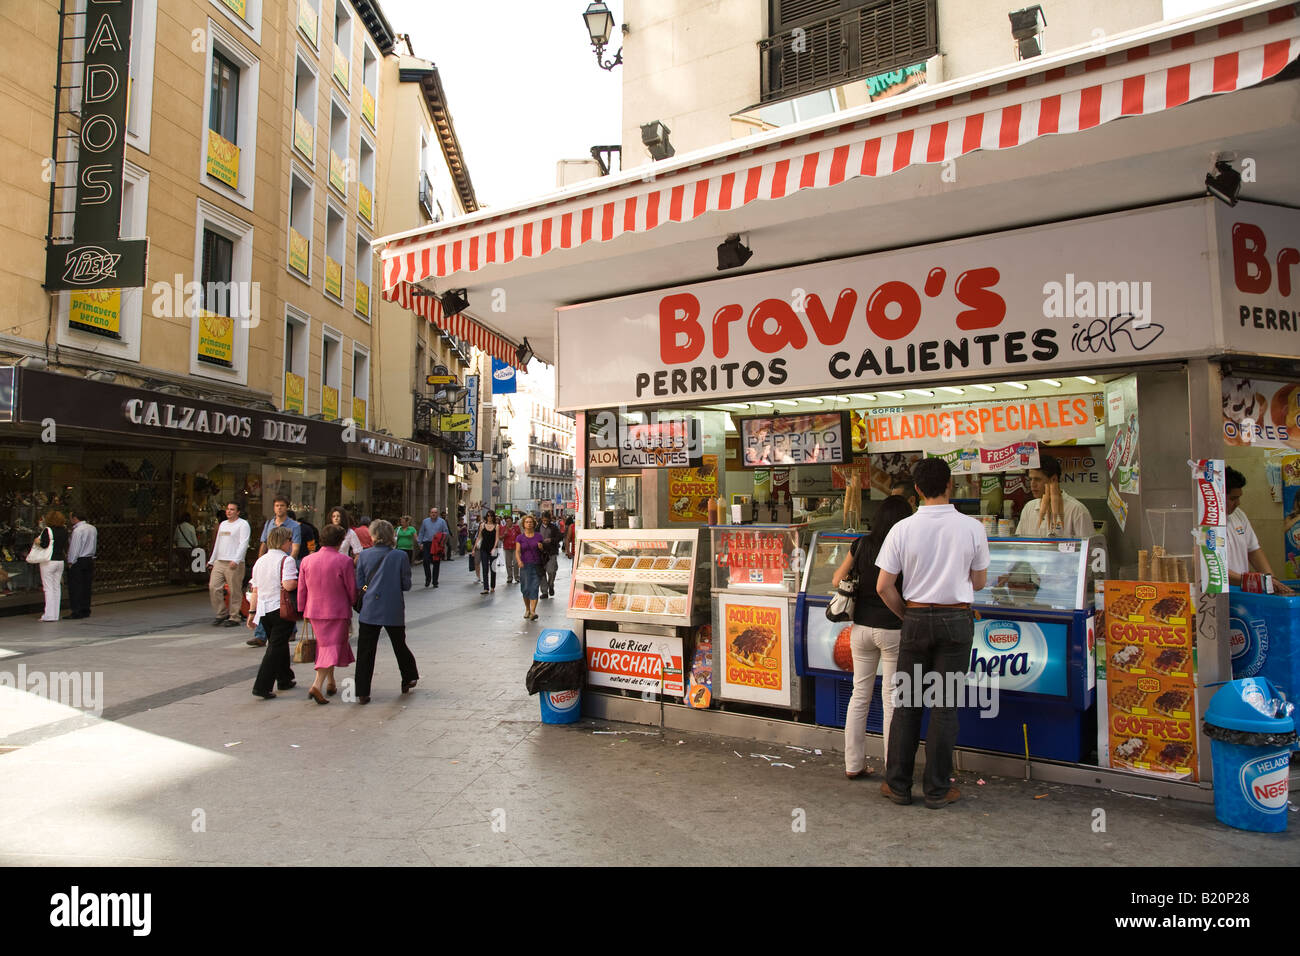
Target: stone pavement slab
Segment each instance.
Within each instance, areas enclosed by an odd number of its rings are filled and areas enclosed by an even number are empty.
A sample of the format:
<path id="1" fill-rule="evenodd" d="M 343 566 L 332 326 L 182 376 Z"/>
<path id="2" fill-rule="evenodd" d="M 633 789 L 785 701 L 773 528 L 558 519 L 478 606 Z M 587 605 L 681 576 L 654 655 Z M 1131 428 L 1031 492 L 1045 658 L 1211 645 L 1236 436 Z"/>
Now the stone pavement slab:
<path id="1" fill-rule="evenodd" d="M 331 865 L 900 865 L 1293 865 L 1300 856 L 1300 831 L 1268 835 L 1237 831 L 1217 823 L 1210 806 L 1075 787 L 959 773 L 963 800 L 940 811 L 892 805 L 879 796 L 879 776 L 848 782 L 839 752 L 808 753 L 782 745 L 590 720 L 567 726 L 544 726 L 522 684 L 541 628 L 566 624 L 560 602 L 540 602 L 538 623 L 525 623 L 518 591 L 503 587 L 485 598 L 463 565 L 447 564 L 440 589 L 416 587 L 408 596 L 408 638 L 422 677 L 414 692 L 401 696 L 395 660 L 382 638 L 370 706 L 338 699 L 322 708 L 305 697 L 312 666 L 295 665 L 299 687 L 263 702 L 249 693 L 261 651 L 244 645 L 246 631 L 212 628 L 205 592 L 99 606 L 90 620 L 42 624 L 26 618 L 0 618 L 0 673 L 82 674 L 103 682 L 95 713 L 0 686 L 0 863 L 11 865 Z M 338 671 L 344 695 L 350 690 L 350 668 Z"/>

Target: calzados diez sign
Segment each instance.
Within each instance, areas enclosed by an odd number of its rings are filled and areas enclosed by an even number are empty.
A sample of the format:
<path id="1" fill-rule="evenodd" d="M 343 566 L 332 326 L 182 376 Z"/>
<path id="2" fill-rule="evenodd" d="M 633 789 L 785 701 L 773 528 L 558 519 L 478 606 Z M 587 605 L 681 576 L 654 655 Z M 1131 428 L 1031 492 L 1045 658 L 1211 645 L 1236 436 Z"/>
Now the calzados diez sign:
<path id="1" fill-rule="evenodd" d="M 73 242 L 48 245 L 45 288 L 52 291 L 129 288 L 144 286 L 147 240 L 121 240 L 119 234 L 121 217 L 132 26 L 132 0 L 92 0 L 85 16 L 86 37 L 82 81 L 82 121 L 77 140 L 78 150 Z"/>

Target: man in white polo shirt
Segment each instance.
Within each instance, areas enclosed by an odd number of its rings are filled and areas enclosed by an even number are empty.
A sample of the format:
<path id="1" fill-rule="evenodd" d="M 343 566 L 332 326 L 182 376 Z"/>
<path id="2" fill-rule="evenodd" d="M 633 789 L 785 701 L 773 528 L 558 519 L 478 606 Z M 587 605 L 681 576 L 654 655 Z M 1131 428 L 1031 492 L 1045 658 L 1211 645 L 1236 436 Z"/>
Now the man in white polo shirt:
<path id="1" fill-rule="evenodd" d="M 951 476 L 949 467 L 941 458 L 925 458 L 913 468 L 913 481 L 923 503 L 915 515 L 896 524 L 886 537 L 876 562 L 880 570 L 876 592 L 903 622 L 896 673 L 916 684 L 915 675 L 937 672 L 943 689 L 956 686 L 949 674 L 965 676 L 969 668 L 974 622 L 971 606 L 975 592 L 985 587 L 990 559 L 987 538 L 980 521 L 958 512 L 950 503 Z M 881 794 L 897 804 L 911 804 L 915 756 L 919 741 L 923 708 L 920 704 L 921 686 L 913 686 L 895 704 Z M 945 706 L 931 707 L 923 782 L 925 806 L 938 810 L 959 798 L 959 789 L 949 786 L 958 726 L 956 700 L 944 700 Z M 901 596 L 896 585 L 901 572 L 905 592 Z"/>

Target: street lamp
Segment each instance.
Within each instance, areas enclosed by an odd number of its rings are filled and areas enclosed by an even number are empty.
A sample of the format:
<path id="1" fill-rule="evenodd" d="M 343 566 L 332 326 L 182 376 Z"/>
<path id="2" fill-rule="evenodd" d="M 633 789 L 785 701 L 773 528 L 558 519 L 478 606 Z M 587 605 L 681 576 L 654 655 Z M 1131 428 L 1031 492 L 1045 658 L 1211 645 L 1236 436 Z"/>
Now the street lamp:
<path id="1" fill-rule="evenodd" d="M 584 21 L 596 54 L 597 63 L 603 69 L 609 71 L 622 64 L 622 53 L 621 46 L 612 61 L 602 61 L 603 50 L 609 42 L 614 25 L 614 19 L 608 7 L 598 0 L 589 4 L 583 15 Z"/>

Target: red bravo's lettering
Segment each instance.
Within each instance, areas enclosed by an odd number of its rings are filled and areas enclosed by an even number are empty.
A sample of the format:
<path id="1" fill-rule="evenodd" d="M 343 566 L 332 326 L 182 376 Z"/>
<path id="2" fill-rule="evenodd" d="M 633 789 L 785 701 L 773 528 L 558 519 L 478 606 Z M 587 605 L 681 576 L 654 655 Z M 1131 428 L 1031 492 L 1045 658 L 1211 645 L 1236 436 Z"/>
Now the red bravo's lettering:
<path id="1" fill-rule="evenodd" d="M 751 348 L 769 355 L 791 348 L 802 349 L 809 344 L 809 330 L 823 346 L 840 346 L 849 336 L 853 314 L 861 298 L 859 290 L 844 288 L 837 295 L 830 314 L 821 295 L 809 294 L 802 303 L 802 313 L 784 299 L 770 298 L 759 300 L 749 311 L 744 330 Z M 668 366 L 693 362 L 701 356 L 710 339 L 714 358 L 726 358 L 731 351 L 733 325 L 746 318 L 746 303 L 727 303 L 716 309 L 707 332 L 701 320 L 701 303 L 697 296 L 687 291 L 665 294 L 659 302 L 659 344 L 661 361 Z M 894 342 L 913 333 L 922 319 L 923 303 L 942 294 L 944 269 L 930 269 L 923 296 L 913 284 L 895 278 L 882 283 L 867 295 L 862 315 L 873 337 Z M 1004 322 L 1007 302 L 994 288 L 1001 278 L 998 269 L 984 266 L 961 273 L 952 290 L 957 301 L 967 307 L 952 319 L 958 331 L 989 330 Z"/>

